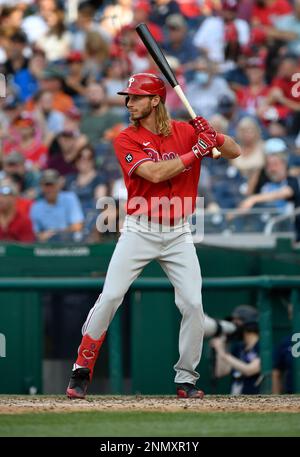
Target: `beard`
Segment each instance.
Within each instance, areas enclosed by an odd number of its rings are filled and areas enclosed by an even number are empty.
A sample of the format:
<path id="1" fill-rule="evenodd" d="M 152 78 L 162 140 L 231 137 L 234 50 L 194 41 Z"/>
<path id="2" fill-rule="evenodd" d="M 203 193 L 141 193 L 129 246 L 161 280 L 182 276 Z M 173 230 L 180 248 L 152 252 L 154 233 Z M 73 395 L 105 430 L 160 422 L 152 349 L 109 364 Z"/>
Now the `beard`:
<path id="1" fill-rule="evenodd" d="M 148 106 L 143 109 L 140 113 L 130 113 L 130 120 L 133 121 L 139 121 L 146 118 L 152 113 L 152 108 L 150 100 Z"/>

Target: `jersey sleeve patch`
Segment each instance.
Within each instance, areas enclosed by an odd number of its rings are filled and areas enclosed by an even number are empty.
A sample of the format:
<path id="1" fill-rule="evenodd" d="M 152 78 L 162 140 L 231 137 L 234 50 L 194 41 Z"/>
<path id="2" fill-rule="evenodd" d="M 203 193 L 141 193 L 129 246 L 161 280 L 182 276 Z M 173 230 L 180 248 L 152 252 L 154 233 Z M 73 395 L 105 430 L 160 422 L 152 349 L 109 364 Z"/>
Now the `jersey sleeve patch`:
<path id="1" fill-rule="evenodd" d="M 129 153 L 125 156 L 125 159 L 127 163 L 131 163 L 133 159 L 133 155 Z"/>
<path id="2" fill-rule="evenodd" d="M 121 133 L 114 141 L 114 146 L 115 152 L 124 174 L 131 176 L 132 174 L 139 165 L 145 161 L 149 161 L 152 160 L 146 152 L 141 149 L 140 145 L 136 143 L 136 141 L 127 135 Z"/>

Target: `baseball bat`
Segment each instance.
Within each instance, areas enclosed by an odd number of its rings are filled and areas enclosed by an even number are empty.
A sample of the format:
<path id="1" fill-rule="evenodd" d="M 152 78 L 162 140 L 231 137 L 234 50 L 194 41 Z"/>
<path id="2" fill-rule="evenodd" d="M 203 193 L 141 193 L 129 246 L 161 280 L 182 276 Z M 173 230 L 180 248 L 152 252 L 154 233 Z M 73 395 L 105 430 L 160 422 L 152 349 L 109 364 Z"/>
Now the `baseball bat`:
<path id="1" fill-rule="evenodd" d="M 187 110 L 193 120 L 197 115 L 190 104 L 177 80 L 175 75 L 170 66 L 164 54 L 145 23 L 141 23 L 136 26 L 136 30 L 142 41 L 155 62 L 158 67 L 169 83 L 176 93 Z M 212 153 L 214 159 L 218 159 L 221 155 L 217 148 L 213 148 Z"/>

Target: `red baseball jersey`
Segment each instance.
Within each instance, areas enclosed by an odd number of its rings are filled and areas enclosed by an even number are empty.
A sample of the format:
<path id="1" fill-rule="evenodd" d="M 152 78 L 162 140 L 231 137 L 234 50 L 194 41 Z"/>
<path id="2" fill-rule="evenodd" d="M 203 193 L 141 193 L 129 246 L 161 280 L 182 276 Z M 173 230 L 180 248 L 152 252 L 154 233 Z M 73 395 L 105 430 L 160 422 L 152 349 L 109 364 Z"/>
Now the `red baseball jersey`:
<path id="1" fill-rule="evenodd" d="M 137 175 L 135 171 L 141 164 L 147 161 L 157 161 L 174 159 L 189 152 L 197 140 L 197 136 L 192 126 L 185 122 L 172 121 L 172 133 L 167 137 L 155 134 L 141 126 L 137 128 L 133 126 L 128 127 L 117 136 L 114 142 L 115 152 L 122 168 L 125 183 L 128 193 L 127 214 L 146 214 L 153 219 L 159 215 L 160 221 L 164 212 L 158 204 L 159 199 L 165 197 L 174 204 L 171 208 L 171 221 L 175 219 L 189 215 L 194 211 L 201 165 L 201 160 L 196 160 L 191 167 L 183 171 L 174 177 L 159 183 L 153 183 Z M 142 204 L 138 204 L 142 196 Z"/>

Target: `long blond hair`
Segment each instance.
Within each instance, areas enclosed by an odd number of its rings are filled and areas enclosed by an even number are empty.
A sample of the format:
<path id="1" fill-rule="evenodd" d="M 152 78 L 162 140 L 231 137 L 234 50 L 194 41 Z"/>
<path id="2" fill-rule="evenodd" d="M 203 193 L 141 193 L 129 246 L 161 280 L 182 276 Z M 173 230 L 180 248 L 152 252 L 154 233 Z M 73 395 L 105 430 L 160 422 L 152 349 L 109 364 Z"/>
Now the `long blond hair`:
<path id="1" fill-rule="evenodd" d="M 158 105 L 155 108 L 156 112 L 155 113 L 155 125 L 157 133 L 157 134 L 165 136 L 169 136 L 170 135 L 172 130 L 170 117 L 164 104 L 161 100 Z M 135 127 L 139 127 L 139 121 L 137 120 L 132 121 L 132 122 Z"/>

